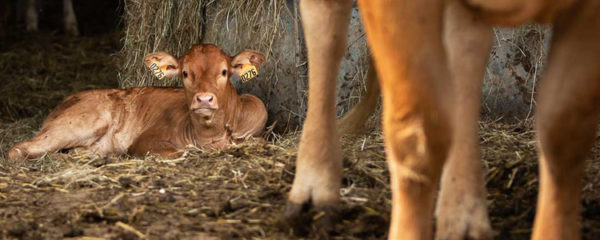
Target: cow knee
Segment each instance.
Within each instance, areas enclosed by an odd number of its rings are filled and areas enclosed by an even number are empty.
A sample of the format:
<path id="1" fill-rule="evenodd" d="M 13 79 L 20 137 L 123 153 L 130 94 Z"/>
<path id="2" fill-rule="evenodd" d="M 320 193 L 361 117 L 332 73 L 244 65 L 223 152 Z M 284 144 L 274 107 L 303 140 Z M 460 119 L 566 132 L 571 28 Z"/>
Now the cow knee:
<path id="1" fill-rule="evenodd" d="M 423 183 L 436 184 L 439 178 L 443 164 L 449 149 L 451 141 L 449 125 L 445 122 L 433 121 L 422 116 L 410 116 L 408 117 L 387 119 L 385 126 L 386 138 L 386 143 L 389 147 L 390 159 L 390 168 L 395 168 L 394 170 L 400 177 Z"/>

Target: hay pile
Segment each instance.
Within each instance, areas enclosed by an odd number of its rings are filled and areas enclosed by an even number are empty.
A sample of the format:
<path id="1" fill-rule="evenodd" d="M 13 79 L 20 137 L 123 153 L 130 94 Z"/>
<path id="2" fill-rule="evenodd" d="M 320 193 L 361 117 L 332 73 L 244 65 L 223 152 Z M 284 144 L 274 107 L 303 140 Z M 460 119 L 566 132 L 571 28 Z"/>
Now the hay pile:
<path id="1" fill-rule="evenodd" d="M 187 149 L 186 157 L 178 159 L 162 159 L 151 156 L 141 159 L 100 158 L 84 152 L 66 154 L 53 154 L 31 162 L 12 163 L 4 162 L 0 168 L 0 224 L 8 227 L 0 230 L 0 236 L 26 239 L 92 236 L 108 239 L 144 237 L 152 239 L 174 239 L 211 236 L 217 239 L 296 239 L 279 228 L 278 221 L 284 205 L 284 200 L 293 179 L 296 135 L 285 136 L 279 144 L 245 144 L 224 151 L 208 152 L 192 148 Z M 373 152 L 382 157 L 381 146 L 368 147 L 345 165 L 349 173 L 345 178 L 346 185 L 343 191 L 344 208 L 341 213 L 345 220 L 337 226 L 338 236 L 346 238 L 381 237 L 385 236 L 389 201 L 389 190 L 380 191 L 386 186 L 385 163 L 381 157 L 366 162 L 367 153 Z M 364 139 L 370 141 L 378 137 L 373 136 Z"/>
<path id="2" fill-rule="evenodd" d="M 242 144 L 226 150 L 209 152 L 190 147 L 182 158 L 169 160 L 149 155 L 143 159 L 129 158 L 102 158 L 84 151 L 51 154 L 36 160 L 15 163 L 0 159 L 0 225 L 10 226 L 0 230 L 0 237 L 26 239 L 92 236 L 108 239 L 129 238 L 170 239 L 298 239 L 287 229 L 281 229 L 279 220 L 293 179 L 298 138 L 299 134 L 274 135 L 269 144 L 251 143 Z M 530 125 L 483 121 L 481 125 L 484 165 L 488 173 L 486 180 L 492 223 L 498 234 L 496 239 L 528 239 L 533 218 L 537 185 L 537 169 Z M 390 203 L 389 175 L 387 171 L 382 135 L 376 131 L 366 135 L 347 136 L 343 139 L 344 151 L 344 173 L 340 213 L 341 219 L 335 226 L 334 239 L 384 239 L 389 221 Z M 600 204 L 597 198 L 600 181 L 596 176 L 598 164 L 597 144 L 593 161 L 588 164 L 583 202 L 583 227 L 584 239 L 597 239 L 600 235 Z M 295 233 L 306 234 L 306 228 Z"/>
<path id="3" fill-rule="evenodd" d="M 154 0 L 150 1 L 140 0 L 127 0 L 124 6 L 124 17 L 125 25 L 122 51 L 124 63 L 122 67 L 119 82 L 121 87 L 142 86 L 168 86 L 177 84 L 177 80 L 159 81 L 152 77 L 143 66 L 143 57 L 150 52 L 165 51 L 177 55 L 188 49 L 191 45 L 201 41 L 203 30 L 203 15 L 205 7 L 205 1 L 168 1 Z"/>

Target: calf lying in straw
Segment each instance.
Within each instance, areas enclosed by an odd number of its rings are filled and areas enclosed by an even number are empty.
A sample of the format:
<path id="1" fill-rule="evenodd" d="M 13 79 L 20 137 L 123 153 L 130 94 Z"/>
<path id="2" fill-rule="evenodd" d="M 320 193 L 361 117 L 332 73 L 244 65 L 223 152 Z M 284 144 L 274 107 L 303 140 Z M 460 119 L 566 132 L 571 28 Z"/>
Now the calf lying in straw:
<path id="1" fill-rule="evenodd" d="M 51 112 L 43 124 L 41 130 L 33 139 L 22 142 L 10 149 L 7 155 L 9 159 L 35 158 L 49 152 L 78 147 L 85 147 L 101 155 L 128 153 L 134 155 L 143 155 L 150 152 L 169 156 L 189 144 L 204 148 L 216 149 L 225 147 L 234 142 L 239 142 L 252 137 L 258 137 L 263 133 L 267 117 L 266 109 L 262 101 L 255 96 L 247 94 L 239 95 L 229 79 L 234 74 L 244 77 L 253 77 L 265 59 L 263 54 L 248 49 L 231 58 L 215 45 L 200 44 L 194 46 L 178 59 L 166 52 L 158 52 L 147 55 L 143 61 L 158 78 L 179 76 L 183 79 L 184 88 L 154 88 L 150 87 L 138 88 L 93 90 L 81 92 L 68 97 Z"/>

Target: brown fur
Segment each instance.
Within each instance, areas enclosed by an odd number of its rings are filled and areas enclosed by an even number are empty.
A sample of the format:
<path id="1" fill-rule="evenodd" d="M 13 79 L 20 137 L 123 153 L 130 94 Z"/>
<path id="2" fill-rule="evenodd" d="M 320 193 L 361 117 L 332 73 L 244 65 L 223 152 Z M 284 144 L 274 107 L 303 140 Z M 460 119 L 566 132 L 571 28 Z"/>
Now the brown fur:
<path id="1" fill-rule="evenodd" d="M 335 82 L 346 43 L 347 24 L 349 20 L 352 1 L 338 1 L 302 0 L 300 6 L 308 53 L 309 84 L 308 105 L 309 106 L 299 146 L 296 173 L 292 187 L 290 191 L 285 216 L 292 223 L 299 217 L 303 205 L 311 203 L 320 210 L 328 210 L 339 201 L 339 191 L 341 183 L 342 166 L 341 149 L 335 121 Z M 332 216 L 330 211 L 322 211 L 326 213 L 320 218 L 325 223 Z"/>
<path id="2" fill-rule="evenodd" d="M 248 58 L 263 60 L 253 62 L 258 68 L 264 59 L 261 54 L 253 51 L 244 51 L 242 56 L 232 58 L 213 45 L 195 45 L 179 61 L 170 55 L 161 54 L 167 60 L 160 63 L 176 64 L 167 68 L 172 76 L 177 76 L 185 69 L 190 75 L 184 79 L 185 88 L 141 88 L 94 90 L 81 92 L 68 97 L 51 112 L 43 124 L 40 133 L 32 139 L 18 144 L 8 151 L 8 157 L 12 159 L 31 158 L 40 157 L 43 153 L 76 147 L 85 147 L 102 155 L 128 153 L 134 155 L 143 155 L 147 153 L 157 153 L 171 156 L 187 145 L 194 145 L 202 148 L 215 149 L 226 147 L 233 141 L 239 142 L 251 137 L 260 137 L 264 129 L 267 117 L 265 106 L 258 98 L 247 94 L 239 96 L 228 78 L 234 73 L 229 72 L 238 57 L 238 62 Z M 219 103 L 214 109 L 204 110 L 201 114 L 194 112 L 194 107 L 197 103 L 195 97 L 199 93 L 209 93 L 215 96 L 214 101 Z M 228 73 L 224 75 L 220 74 L 223 67 Z M 156 55 L 150 54 L 146 60 Z"/>
<path id="3" fill-rule="evenodd" d="M 383 126 L 391 178 L 393 207 L 389 239 L 431 239 L 431 215 L 435 192 L 443 170 L 442 185 L 437 212 L 437 239 L 487 238 L 491 233 L 487 215 L 477 136 L 482 80 L 491 43 L 491 24 L 512 25 L 534 21 L 554 23 L 555 29 L 545 80 L 540 88 L 537 112 L 537 126 L 540 155 L 540 190 L 532 239 L 579 239 L 579 200 L 584 159 L 593 141 L 600 110 L 600 70 L 595 65 L 600 59 L 600 13 L 600 2 L 592 0 L 572 0 L 552 1 L 544 0 L 520 1 L 466 0 L 378 1 L 360 0 L 359 4 L 380 80 L 383 98 Z M 344 45 L 347 17 L 351 1 L 345 0 L 327 2 L 304 0 L 301 6 L 308 47 L 309 65 L 309 96 L 308 115 L 299 149 L 297 172 L 289 198 L 288 217 L 294 217 L 301 208 L 293 207 L 310 202 L 317 208 L 329 208 L 336 204 L 341 176 L 339 143 L 336 134 L 322 134 L 334 121 L 331 115 L 334 104 L 330 97 L 335 91 L 335 79 Z"/>

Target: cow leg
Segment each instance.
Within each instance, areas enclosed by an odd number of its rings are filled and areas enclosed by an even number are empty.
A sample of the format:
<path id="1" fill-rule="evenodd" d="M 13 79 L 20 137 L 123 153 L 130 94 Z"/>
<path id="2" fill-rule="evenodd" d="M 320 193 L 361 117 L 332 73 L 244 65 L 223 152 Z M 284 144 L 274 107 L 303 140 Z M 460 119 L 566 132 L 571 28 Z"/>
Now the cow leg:
<path id="1" fill-rule="evenodd" d="M 600 30 L 599 19 L 600 1 L 584 0 L 565 13 L 559 16 L 554 25 L 554 34 L 545 77 L 540 87 L 536 121 L 539 157 L 540 187 L 532 239 L 538 240 L 567 239 L 580 239 L 580 197 L 584 164 L 584 160 L 587 156 L 595 138 L 600 108 L 600 70 L 597 65 L 600 60 Z"/>
<path id="2" fill-rule="evenodd" d="M 35 0 L 27 0 L 26 5 L 26 12 L 25 16 L 26 26 L 26 30 L 29 32 L 34 32 L 38 30 L 38 13 Z"/>
<path id="3" fill-rule="evenodd" d="M 341 183 L 342 168 L 341 151 L 336 125 L 335 101 L 336 97 L 336 81 L 341 59 L 345 50 L 348 24 L 352 1 L 348 0 L 329 1 L 313 0 L 304 0 L 299 2 L 308 52 L 309 88 L 307 117 L 305 121 L 299 146 L 296 173 L 292 188 L 289 194 L 288 203 L 285 215 L 286 219 L 293 222 L 298 219 L 303 207 L 310 204 L 317 209 L 329 210 L 339 201 L 339 191 Z M 326 211 L 326 215 L 322 222 L 326 223 L 330 213 Z"/>
<path id="4" fill-rule="evenodd" d="M 74 36 L 78 36 L 79 34 L 77 21 L 75 12 L 74 11 L 72 3 L 72 0 L 63 0 L 63 7 L 64 27 L 64 31 L 68 34 Z"/>
<path id="5" fill-rule="evenodd" d="M 62 149 L 66 149 L 79 146 L 89 147 L 105 135 L 108 129 L 108 122 L 93 114 L 83 115 L 80 114 L 78 118 L 82 121 L 76 121 L 79 119 L 64 117 L 59 117 L 56 119 L 46 122 L 39 133 L 35 137 L 30 140 L 22 142 L 17 144 L 9 150 L 7 155 L 8 159 L 15 160 L 37 158 L 48 152 L 54 152 Z M 105 155 L 108 152 L 98 152 Z"/>
<path id="6" fill-rule="evenodd" d="M 446 57 L 442 42 L 442 1 L 434 0 L 375 1 L 361 0 L 359 2 L 368 38 L 374 57 L 381 85 L 383 100 L 383 126 L 388 162 L 391 178 L 392 200 L 392 216 L 390 226 L 389 239 L 431 239 L 431 222 L 435 195 L 442 168 L 451 143 L 451 118 L 449 112 L 454 100 L 454 96 L 446 63 Z"/>
<path id="7" fill-rule="evenodd" d="M 340 119 L 338 121 L 338 129 L 340 134 L 352 133 L 356 133 L 363 129 L 365 123 L 374 111 L 377 105 L 378 100 L 380 95 L 380 90 L 375 67 L 372 59 L 369 64 L 368 73 L 366 81 L 366 92 L 361 98 L 359 102 L 347 113 Z"/>
<path id="8" fill-rule="evenodd" d="M 472 239 L 479 239 L 492 237 L 492 233 L 486 205 L 486 194 L 482 169 L 478 133 L 480 114 L 482 85 L 492 40 L 492 27 L 477 19 L 464 7 L 460 1 L 452 1 L 445 8 L 444 42 L 449 62 L 449 68 L 456 91 L 456 104 L 454 108 L 454 122 L 453 141 L 441 179 L 441 186 L 436 209 L 436 239 L 454 239 L 459 240 L 468 237 Z"/>

